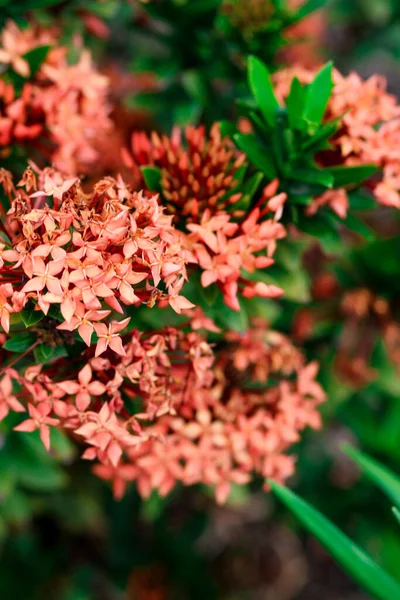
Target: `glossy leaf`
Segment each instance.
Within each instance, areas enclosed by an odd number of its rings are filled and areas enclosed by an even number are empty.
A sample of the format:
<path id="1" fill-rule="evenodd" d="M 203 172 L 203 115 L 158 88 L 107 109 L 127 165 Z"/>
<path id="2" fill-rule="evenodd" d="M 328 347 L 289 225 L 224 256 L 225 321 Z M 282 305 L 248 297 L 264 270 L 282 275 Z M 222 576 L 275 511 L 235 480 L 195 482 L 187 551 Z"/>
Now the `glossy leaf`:
<path id="1" fill-rule="evenodd" d="M 42 343 L 37 346 L 34 350 L 35 361 L 39 364 L 44 364 L 50 361 L 67 355 L 67 351 L 63 345 L 59 345 L 55 347 L 48 345 L 50 344 Z"/>
<path id="2" fill-rule="evenodd" d="M 20 313 L 23 322 L 27 328 L 35 325 L 41 321 L 44 316 L 44 315 L 41 310 L 35 310 L 34 306 L 24 310 Z"/>
<path id="3" fill-rule="evenodd" d="M 348 185 L 358 185 L 367 179 L 378 170 L 375 165 L 360 165 L 358 166 L 337 166 L 324 169 L 325 172 L 329 173 L 333 176 L 335 187 L 344 187 Z"/>
<path id="4" fill-rule="evenodd" d="M 323 119 L 333 86 L 332 75 L 332 63 L 329 62 L 318 72 L 313 81 L 308 87 L 304 113 L 304 118 L 311 123 L 320 123 Z"/>
<path id="5" fill-rule="evenodd" d="M 275 167 L 271 157 L 268 153 L 257 141 L 254 136 L 242 134 L 239 133 L 234 135 L 234 139 L 239 148 L 246 153 L 251 163 L 265 174 L 268 179 L 274 179 L 277 175 Z"/>
<path id="6" fill-rule="evenodd" d="M 295 169 L 290 172 L 290 179 L 297 181 L 309 183 L 322 186 L 328 188 L 332 188 L 334 183 L 334 179 L 332 175 L 324 169 L 320 169 L 312 168 L 307 169 Z"/>
<path id="7" fill-rule="evenodd" d="M 289 123 L 292 129 L 300 128 L 303 120 L 303 115 L 305 107 L 307 92 L 306 87 L 302 86 L 298 78 L 294 77 L 292 81 L 290 92 L 286 100 L 286 105 L 288 114 Z"/>
<path id="8" fill-rule="evenodd" d="M 280 106 L 275 96 L 269 71 L 264 63 L 254 56 L 250 56 L 248 60 L 248 71 L 249 85 L 253 95 L 262 114 L 267 123 L 272 127 L 275 125 L 276 114 L 280 107 Z"/>
<path id="9" fill-rule="evenodd" d="M 6 341 L 3 345 L 3 348 L 12 352 L 16 352 L 20 353 L 24 352 L 30 348 L 35 342 L 37 338 L 36 334 L 32 332 L 26 332 L 24 333 L 13 333 L 11 338 Z"/>

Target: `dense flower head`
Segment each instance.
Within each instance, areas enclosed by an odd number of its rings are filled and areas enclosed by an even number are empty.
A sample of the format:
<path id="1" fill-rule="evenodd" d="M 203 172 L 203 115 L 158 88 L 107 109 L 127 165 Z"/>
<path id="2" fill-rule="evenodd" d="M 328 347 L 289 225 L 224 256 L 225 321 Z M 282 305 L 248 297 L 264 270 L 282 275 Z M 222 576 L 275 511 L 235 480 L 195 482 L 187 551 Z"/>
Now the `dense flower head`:
<path id="1" fill-rule="evenodd" d="M 83 458 L 97 461 L 94 470 L 100 477 L 113 480 L 116 497 L 123 495 L 127 481 L 136 481 L 141 495 L 148 496 L 153 488 L 165 496 L 178 481 L 188 485 L 202 483 L 214 487 L 218 501 L 225 501 L 232 483 L 248 483 L 254 471 L 264 477 L 282 481 L 293 472 L 294 458 L 285 454 L 288 448 L 299 439 L 300 433 L 307 426 L 319 428 L 320 419 L 317 407 L 324 399 L 324 393 L 315 379 L 318 369 L 315 363 L 306 364 L 304 357 L 285 336 L 268 330 L 263 323 L 256 323 L 247 333 L 227 332 L 216 350 L 216 357 L 201 333 L 168 327 L 160 331 L 145 333 L 134 330 L 122 337 L 122 356 L 109 351 L 102 358 L 95 355 L 93 347 L 68 361 L 57 359 L 45 365 L 28 366 L 21 374 L 11 367 L 2 370 L 0 382 L 0 415 L 3 419 L 10 410 L 28 414 L 15 429 L 24 433 L 39 430 L 43 444 L 50 449 L 52 427 L 64 428 L 85 445 Z"/>
<path id="2" fill-rule="evenodd" d="M 184 333 L 177 329 L 167 328 L 163 331 L 144 334 L 136 330 L 125 335 L 121 344 L 121 356 L 108 350 L 104 357 L 99 358 L 93 347 L 68 361 L 57 360 L 45 365 L 29 366 L 20 374 L 12 368 L 3 369 L 0 384 L 0 415 L 3 419 L 10 409 L 16 412 L 28 412 L 28 417 L 16 427 L 17 431 L 29 432 L 39 429 L 41 438 L 46 448 L 50 449 L 50 427 L 60 427 L 72 433 L 88 446 L 83 455 L 87 459 L 98 459 L 103 463 L 117 467 L 123 453 L 130 447 L 140 443 L 149 436 L 139 422 L 153 419 L 159 415 L 175 411 L 180 403 L 187 402 L 197 387 L 206 387 L 212 379 L 211 368 L 213 361 L 212 351 L 204 339 L 196 332 Z"/>
<path id="3" fill-rule="evenodd" d="M 257 324 L 258 328 L 252 329 L 244 334 L 230 333 L 226 334 L 226 343 L 216 357 L 213 381 L 208 387 L 195 388 L 187 399 L 176 407 L 176 414 L 166 414 L 146 427 L 147 438 L 142 444 L 130 447 L 127 452 L 127 459 L 120 471 L 104 463 L 95 467 L 95 472 L 101 477 L 114 480 L 114 490 L 118 495 L 124 488 L 126 480 L 136 480 L 140 494 L 146 497 L 155 489 L 165 496 L 179 481 L 187 485 L 202 483 L 214 487 L 218 501 L 224 502 L 229 494 L 232 483 L 243 484 L 250 480 L 254 471 L 263 477 L 283 481 L 294 471 L 294 457 L 285 454 L 286 450 L 299 439 L 300 432 L 307 426 L 319 428 L 321 419 L 316 408 L 324 399 L 324 393 L 316 381 L 317 365 L 313 363 L 307 365 L 301 352 L 294 348 L 288 339 Z"/>
<path id="4" fill-rule="evenodd" d="M 364 81 L 356 72 L 344 77 L 335 69 L 333 73 L 334 87 L 327 109 L 326 120 L 339 119 L 339 131 L 331 141 L 332 150 L 324 153 L 319 157 L 320 163 L 329 165 L 336 164 L 355 165 L 374 164 L 382 169 L 382 178 L 373 184 L 373 191 L 379 203 L 400 208 L 400 163 L 398 147 L 398 139 L 400 128 L 400 108 L 395 97 L 386 91 L 386 82 L 383 76 L 374 75 Z M 281 101 L 289 93 L 291 81 L 295 75 L 304 84 L 311 83 L 316 72 L 300 67 L 293 67 L 277 72 L 274 76 L 277 96 Z M 348 207 L 347 195 L 345 190 L 329 191 L 309 209 L 314 212 L 320 205 L 328 203 L 342 217 L 347 213 Z"/>
<path id="5" fill-rule="evenodd" d="M 273 182 L 262 197 L 259 205 L 246 210 L 240 208 L 241 193 L 235 192 L 238 182 L 235 177 L 244 162 L 244 155 L 236 153 L 229 140 L 222 138 L 218 124 L 214 124 L 207 138 L 205 127 L 186 127 L 184 145 L 179 130 L 175 130 L 170 138 L 165 136 L 161 138 L 154 132 L 149 138 L 145 133 L 137 132 L 132 135 L 132 155 L 124 153 L 126 163 L 142 186 L 140 166 L 152 166 L 161 169 L 161 199 L 168 212 L 173 215 L 176 226 L 188 234 L 186 239 L 190 250 L 202 271 L 201 282 L 204 288 L 217 283 L 222 291 L 226 304 L 234 310 L 239 310 L 238 294 L 245 296 L 277 297 L 283 292 L 278 287 L 260 282 L 254 284 L 245 275 L 272 265 L 277 241 L 286 235 L 285 229 L 272 214 L 274 202 L 284 201 L 285 194 L 276 194 L 278 182 Z"/>
<path id="6" fill-rule="evenodd" d="M 16 73 L 23 77 L 22 89 L 17 88 L 6 72 L 0 80 L 0 145 L 10 152 L 13 145 L 28 141 L 32 150 L 39 158 L 49 160 L 60 170 L 65 173 L 74 174 L 86 171 L 96 160 L 98 156 L 96 144 L 110 129 L 111 123 L 109 118 L 110 108 L 107 99 L 109 91 L 108 79 L 95 70 L 90 54 L 87 50 L 81 50 L 77 63 L 69 64 L 67 54 L 68 48 L 59 45 L 56 40 L 56 32 L 32 26 L 21 31 L 13 22 L 9 22 L 2 33 L 0 52 L 0 62 L 11 68 Z M 32 72 L 25 56 L 27 52 L 38 48 L 45 48 L 43 61 L 36 72 Z"/>
<path id="7" fill-rule="evenodd" d="M 101 354 L 109 347 L 119 354 L 123 353 L 119 333 L 130 319 L 111 320 L 107 325 L 100 323 L 111 311 L 124 316 L 124 306 L 147 304 L 151 306 L 166 300 L 177 312 L 194 306 L 179 293 L 186 278 L 186 263 L 191 258 L 181 241 L 182 236 L 171 224 L 172 217 L 164 214 L 155 197 L 147 198 L 140 192 L 131 192 L 121 179 L 108 178 L 98 182 L 90 193 L 84 193 L 77 178 L 65 179 L 55 169 L 47 168 L 37 174 L 29 167 L 17 189 L 13 185 L 11 179 L 4 176 L 5 184 L 12 205 L 2 224 L 6 238 L 0 247 L 0 280 L 3 299 L 0 318 L 4 329 L 9 330 L 9 314 L 19 312 L 30 302 L 47 316 L 52 306 L 59 307 L 59 330 L 76 331 L 89 347 L 94 331 L 98 335 L 97 354 Z"/>

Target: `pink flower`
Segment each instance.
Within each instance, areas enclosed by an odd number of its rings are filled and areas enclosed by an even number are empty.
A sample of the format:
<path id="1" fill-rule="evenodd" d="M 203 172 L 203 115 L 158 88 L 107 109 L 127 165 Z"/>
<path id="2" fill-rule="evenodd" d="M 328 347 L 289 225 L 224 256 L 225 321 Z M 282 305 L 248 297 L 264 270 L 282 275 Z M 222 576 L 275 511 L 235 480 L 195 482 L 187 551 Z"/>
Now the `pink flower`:
<path id="1" fill-rule="evenodd" d="M 106 390 L 106 386 L 99 381 L 92 381 L 92 372 L 90 365 L 86 364 L 78 374 L 78 381 L 62 381 L 57 384 L 64 392 L 70 395 L 76 395 L 76 400 L 75 400 L 78 410 L 82 412 L 86 410 L 90 404 L 91 400 L 91 396 L 101 396 Z"/>
<path id="2" fill-rule="evenodd" d="M 126 355 L 125 351 L 123 347 L 121 337 L 117 334 L 126 327 L 130 320 L 130 318 L 126 318 L 120 322 L 114 321 L 107 326 L 101 323 L 93 325 L 99 338 L 96 348 L 95 355 L 97 357 L 106 351 L 109 346 L 113 351 L 122 356 Z"/>
<path id="3" fill-rule="evenodd" d="M 10 323 L 10 315 L 13 311 L 13 308 L 9 301 L 13 294 L 13 288 L 10 283 L 6 284 L 0 284 L 0 321 L 1 325 L 6 333 L 10 332 L 9 331 Z"/>
<path id="4" fill-rule="evenodd" d="M 0 421 L 2 421 L 8 414 L 10 410 L 17 412 L 25 412 L 25 408 L 13 393 L 13 387 L 12 380 L 9 374 L 7 372 L 0 381 Z"/>
<path id="5" fill-rule="evenodd" d="M 36 406 L 30 403 L 28 405 L 28 410 L 31 418 L 24 421 L 13 429 L 17 431 L 28 432 L 32 432 L 39 428 L 40 434 L 40 439 L 48 452 L 50 449 L 50 433 L 49 426 L 58 426 L 59 420 L 48 416 L 51 412 L 51 405 L 47 402 L 39 402 Z"/>

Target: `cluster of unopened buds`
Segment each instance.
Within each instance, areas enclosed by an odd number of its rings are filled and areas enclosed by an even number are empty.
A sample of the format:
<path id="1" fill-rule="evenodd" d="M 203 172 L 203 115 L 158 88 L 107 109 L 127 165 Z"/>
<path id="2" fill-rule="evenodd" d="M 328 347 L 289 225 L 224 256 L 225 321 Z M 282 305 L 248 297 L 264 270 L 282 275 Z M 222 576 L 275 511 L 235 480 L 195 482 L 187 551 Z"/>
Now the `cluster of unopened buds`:
<path id="1" fill-rule="evenodd" d="M 236 178 L 245 161 L 245 156 L 235 151 L 230 141 L 221 135 L 219 127 L 216 123 L 207 137 L 204 127 L 186 127 L 182 142 L 182 132 L 176 129 L 170 138 L 153 133 L 150 137 L 140 131 L 132 134 L 131 153 L 124 151 L 125 164 L 130 167 L 136 180 L 142 184 L 140 166 L 154 166 L 161 170 L 161 196 L 169 212 L 174 215 L 176 224 L 186 235 L 188 247 L 202 271 L 201 282 L 204 288 L 218 282 L 226 304 L 234 310 L 240 310 L 238 294 L 248 298 L 256 296 L 271 298 L 278 297 L 283 293 L 279 287 L 266 284 L 262 281 L 254 282 L 244 276 L 243 271 L 252 274 L 258 269 L 264 269 L 273 264 L 273 256 L 277 242 L 286 235 L 285 229 L 272 215 L 273 201 L 284 200 L 285 194 L 274 196 L 278 186 L 274 184 L 268 193 L 262 197 L 259 205 L 247 212 L 241 208 L 242 193 L 237 190 L 239 183 Z"/>

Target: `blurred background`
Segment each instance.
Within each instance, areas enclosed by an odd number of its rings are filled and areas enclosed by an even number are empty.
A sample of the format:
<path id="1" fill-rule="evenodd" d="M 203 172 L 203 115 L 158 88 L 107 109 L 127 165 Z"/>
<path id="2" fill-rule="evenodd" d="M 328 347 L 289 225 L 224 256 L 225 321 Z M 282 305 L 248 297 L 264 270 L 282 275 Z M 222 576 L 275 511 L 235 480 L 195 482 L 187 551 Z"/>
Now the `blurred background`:
<path id="1" fill-rule="evenodd" d="M 0 598 L 7 600 L 214 600 L 364 600 L 368 597 L 356 588 L 326 553 L 262 487 L 262 481 L 234 490 L 226 506 L 216 506 L 211 492 L 203 488 L 178 488 L 166 500 L 155 495 L 143 503 L 132 486 L 121 502 L 114 502 L 109 486 L 91 475 L 89 466 L 79 461 L 75 447 L 66 437 L 54 439 L 52 455 L 48 457 L 35 434 L 25 436 L 0 432 Z M 379 560 L 392 575 L 399 579 L 400 536 L 394 530 L 390 513 L 376 488 L 361 478 L 355 466 L 340 450 L 344 441 L 358 444 L 398 471 L 400 460 L 400 376 L 382 349 L 379 331 L 358 382 L 343 353 L 344 322 L 362 347 L 376 324 L 371 310 L 361 321 L 321 321 L 319 333 L 304 342 L 310 356 L 317 356 L 321 363 L 321 380 L 330 398 L 323 408 L 324 430 L 306 434 L 296 452 L 299 456 L 296 475 L 290 483 L 296 491 L 324 513 Z M 333 0 L 302 24 L 302 45 L 284 47 L 285 61 L 295 60 L 301 55 L 304 63 L 317 64 L 331 58 L 344 74 L 355 70 L 365 78 L 377 72 L 387 77 L 390 92 L 400 96 L 400 3 L 396 0 Z M 172 69 L 146 27 L 147 15 L 135 3 L 91 2 L 110 26 L 110 38 L 91 42 L 98 60 L 112 80 L 117 107 L 113 118 L 124 125 L 117 134 L 127 137 L 132 129 L 153 127 L 152 113 L 165 130 L 173 123 L 197 117 L 192 104 L 183 102 L 172 115 L 165 107 L 149 106 L 150 95 L 155 104 L 161 97 L 145 59 L 149 46 L 160 68 Z M 397 264 L 381 280 L 374 281 L 374 263 L 390 261 L 397 243 L 359 257 L 361 287 L 366 280 L 381 290 L 400 274 Z M 289 330 L 284 315 L 295 314 L 301 304 L 296 301 L 304 293 L 304 281 L 295 282 L 291 299 L 285 300 L 281 313 L 271 317 L 272 323 Z M 65 39 L 75 36 L 76 12 L 65 12 Z M 327 330 L 334 345 L 326 345 L 324 336 Z M 324 296 L 315 290 L 310 303 Z M 185 81 L 188 89 L 194 83 L 190 78 Z M 97 28 L 94 20 L 88 27 Z"/>

